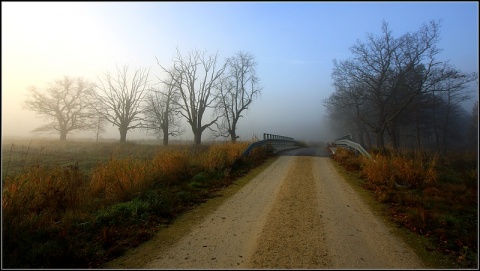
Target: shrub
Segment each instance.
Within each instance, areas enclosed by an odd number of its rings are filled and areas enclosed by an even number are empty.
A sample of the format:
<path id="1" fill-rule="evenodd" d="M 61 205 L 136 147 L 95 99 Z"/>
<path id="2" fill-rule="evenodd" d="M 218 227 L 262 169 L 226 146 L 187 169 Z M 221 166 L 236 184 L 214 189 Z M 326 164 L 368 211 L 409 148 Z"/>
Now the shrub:
<path id="1" fill-rule="evenodd" d="M 136 223 L 139 221 L 144 221 L 147 217 L 150 206 L 148 202 L 143 201 L 137 198 L 130 201 L 119 203 L 98 211 L 96 215 L 96 223 L 103 225 L 109 225 L 109 226 L 122 224 L 127 223 Z"/>
<path id="2" fill-rule="evenodd" d="M 210 185 L 210 181 L 206 173 L 205 172 L 201 172 L 199 173 L 193 177 L 190 183 L 191 186 L 195 188 L 204 188 L 209 186 Z"/>

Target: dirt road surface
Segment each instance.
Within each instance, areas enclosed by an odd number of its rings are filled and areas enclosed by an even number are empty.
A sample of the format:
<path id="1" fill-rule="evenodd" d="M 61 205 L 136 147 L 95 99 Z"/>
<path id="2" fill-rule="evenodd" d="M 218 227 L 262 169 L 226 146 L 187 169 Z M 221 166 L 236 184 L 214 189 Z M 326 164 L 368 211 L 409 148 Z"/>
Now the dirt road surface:
<path id="1" fill-rule="evenodd" d="M 319 157 L 320 150 L 311 148 L 286 151 L 270 166 L 264 170 L 212 212 L 201 220 L 174 243 L 151 242 L 146 246 L 137 248 L 137 253 L 133 252 L 109 263 L 104 267 L 111 268 L 193 269 L 285 269 L 289 268 L 308 269 L 367 269 L 371 268 L 388 269 L 409 269 L 426 268 L 413 251 L 406 244 L 391 233 L 394 229 L 388 227 L 369 208 L 356 193 L 336 171 L 328 157 Z"/>

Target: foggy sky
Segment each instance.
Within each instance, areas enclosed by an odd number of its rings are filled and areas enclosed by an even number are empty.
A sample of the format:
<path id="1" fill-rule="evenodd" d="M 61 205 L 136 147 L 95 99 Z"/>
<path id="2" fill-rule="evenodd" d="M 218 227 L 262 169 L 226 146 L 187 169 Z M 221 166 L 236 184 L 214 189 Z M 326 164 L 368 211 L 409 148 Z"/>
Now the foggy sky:
<path id="1" fill-rule="evenodd" d="M 162 74 L 155 57 L 166 67 L 170 67 L 177 47 L 183 55 L 194 49 L 206 50 L 210 55 L 218 51 L 221 62 L 240 50 L 252 53 L 258 63 L 257 72 L 263 90 L 261 95 L 239 121 L 238 134 L 241 140 L 249 140 L 254 134 L 260 137 L 265 133 L 279 134 L 306 141 L 329 141 L 338 136 L 329 132 L 324 121 L 325 113 L 322 103 L 334 90 L 331 77 L 333 59 L 344 60 L 353 56 L 348 49 L 358 40 L 364 41 L 367 33 L 380 34 L 382 19 L 387 22 L 395 37 L 418 30 L 422 24 L 434 20 L 442 19 L 439 47 L 443 49 L 438 60 L 448 61 L 463 72 L 478 72 L 478 2 L 369 2 L 277 2 L 223 2 L 219 3 L 171 2 L 98 2 L 88 3 L 66 2 L 62 3 L 2 2 L 2 136 L 35 136 L 29 132 L 47 121 L 22 108 L 29 86 L 45 89 L 47 84 L 64 76 L 79 77 L 96 82 L 98 77 L 108 71 L 115 72 L 116 65 L 128 64 L 131 70 L 138 67 L 151 67 L 152 81 Z M 118 129 L 109 125 L 102 137 L 119 139 Z M 129 131 L 126 139 L 153 138 L 142 131 Z M 478 98 L 478 84 L 472 84 L 476 97 L 465 105 L 469 113 L 473 104 Z M 189 125 L 185 124 L 185 133 L 177 139 L 193 139 Z M 81 137 L 95 138 L 93 133 L 70 134 L 66 138 Z M 201 140 L 208 140 L 210 135 L 206 131 Z M 211 114 L 205 114 L 204 123 L 211 119 Z"/>

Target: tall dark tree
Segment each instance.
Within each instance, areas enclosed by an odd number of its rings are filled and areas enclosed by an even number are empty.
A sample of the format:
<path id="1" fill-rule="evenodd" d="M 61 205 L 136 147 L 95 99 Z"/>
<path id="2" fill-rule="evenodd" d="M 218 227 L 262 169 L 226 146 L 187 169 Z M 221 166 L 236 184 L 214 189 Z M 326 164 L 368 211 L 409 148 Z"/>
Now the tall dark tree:
<path id="1" fill-rule="evenodd" d="M 33 132 L 59 132 L 61 141 L 66 140 L 67 134 L 73 131 L 78 130 L 82 131 L 91 129 L 95 126 L 91 119 L 93 111 L 89 104 L 86 95 L 92 90 L 92 84 L 80 78 L 72 78 L 65 75 L 62 80 L 55 80 L 45 91 L 41 91 L 34 87 L 31 88 L 29 98 L 24 102 L 24 107 L 37 113 L 44 118 L 53 120 L 49 123 L 33 130 Z"/>
<path id="2" fill-rule="evenodd" d="M 167 78 L 173 78 L 172 83 L 180 95 L 178 105 L 180 109 L 180 113 L 187 121 L 191 127 L 194 137 L 194 145 L 201 145 L 202 133 L 219 119 L 219 116 L 205 124 L 202 123 L 204 115 L 207 109 L 213 107 L 220 78 L 224 72 L 226 67 L 226 63 L 218 65 L 218 53 L 207 56 L 205 51 L 201 52 L 197 50 L 190 52 L 187 56 L 183 56 L 177 48 L 177 54 L 172 69 L 167 69 L 160 65 L 167 75 Z"/>
<path id="3" fill-rule="evenodd" d="M 379 148 L 384 148 L 385 144 L 384 139 L 386 130 L 390 136 L 393 148 L 398 146 L 398 128 L 400 124 L 399 116 L 412 104 L 416 96 L 428 94 L 437 89 L 439 85 L 451 87 L 440 90 L 446 92 L 454 89 L 464 90 L 467 84 L 476 78 L 476 74 L 467 74 L 457 70 L 447 63 L 439 61 L 437 57 L 441 50 L 437 46 L 439 39 L 439 22 L 432 21 L 428 24 L 424 24 L 419 30 L 413 33 L 408 33 L 398 38 L 394 38 L 385 21 L 382 26 L 382 34 L 377 37 L 371 34 L 367 35 L 366 43 L 359 41 L 350 49 L 354 56 L 351 60 L 339 61 L 334 60 L 334 69 L 332 73 L 336 90 L 344 100 L 343 104 L 349 104 L 353 110 L 357 111 L 357 116 L 376 136 L 376 143 Z M 331 103 L 327 99 L 325 103 Z"/>
<path id="4" fill-rule="evenodd" d="M 149 70 L 145 68 L 138 68 L 133 73 L 133 77 L 129 80 L 128 73 L 128 64 L 121 69 L 117 67 L 117 72 L 115 76 L 111 75 L 108 71 L 102 78 L 99 78 L 99 83 L 96 87 L 96 91 L 92 91 L 90 97 L 91 103 L 99 114 L 109 122 L 118 127 L 120 135 L 120 142 L 126 142 L 126 136 L 128 131 L 134 129 L 142 127 L 143 114 L 144 108 L 143 104 L 145 96 L 149 87 L 148 76 L 149 78 Z"/>
<path id="5" fill-rule="evenodd" d="M 466 83 L 475 80 L 475 74 L 465 74 L 451 68 L 448 72 L 448 80 L 439 80 L 434 86 L 432 90 L 432 96 L 439 99 L 433 99 L 433 114 L 435 138 L 437 149 L 440 152 L 446 152 L 448 145 L 451 140 L 452 133 L 458 132 L 460 130 L 454 128 L 455 122 L 464 112 L 461 108 L 461 103 L 471 98 L 473 94 L 466 89 Z"/>
<path id="6" fill-rule="evenodd" d="M 479 121 L 479 117 L 478 112 L 479 106 L 478 99 L 473 106 L 471 114 L 472 115 L 471 120 L 468 139 L 469 139 L 470 144 L 476 149 L 478 148 L 478 144 L 479 126 L 478 128 Z"/>
<path id="7" fill-rule="evenodd" d="M 240 51 L 226 61 L 228 70 L 220 80 L 219 91 L 217 98 L 216 112 L 222 116 L 222 122 L 217 124 L 219 136 L 230 137 L 231 142 L 235 142 L 237 138 L 236 131 L 239 119 L 242 117 L 242 113 L 247 110 L 256 97 L 261 94 L 261 89 L 259 85 L 259 78 L 257 77 L 256 70 L 257 63 L 253 55 L 249 53 Z"/>

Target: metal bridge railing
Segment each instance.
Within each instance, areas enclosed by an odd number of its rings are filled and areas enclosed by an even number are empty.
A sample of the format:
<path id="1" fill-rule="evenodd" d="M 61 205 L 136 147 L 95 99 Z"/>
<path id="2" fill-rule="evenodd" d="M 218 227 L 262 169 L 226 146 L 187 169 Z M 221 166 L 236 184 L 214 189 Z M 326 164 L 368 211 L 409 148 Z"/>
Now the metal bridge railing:
<path id="1" fill-rule="evenodd" d="M 263 140 L 258 141 L 251 144 L 250 144 L 242 154 L 241 157 L 245 157 L 245 156 L 249 155 L 253 148 L 265 145 L 271 146 L 272 147 L 277 151 L 289 148 L 293 148 L 301 145 L 300 144 L 300 143 L 295 140 L 294 138 L 283 136 L 271 134 L 264 133 L 263 136 Z"/>
<path id="2" fill-rule="evenodd" d="M 351 134 L 347 134 L 347 135 L 340 137 L 334 140 L 337 141 L 345 139 L 352 141 L 353 141 L 352 138 Z"/>
<path id="3" fill-rule="evenodd" d="M 283 136 L 271 134 L 264 133 L 263 135 L 263 139 L 265 140 L 270 139 L 276 139 L 290 141 L 295 141 L 295 139 L 290 137 Z"/>
<path id="4" fill-rule="evenodd" d="M 359 144 L 350 140 L 346 139 L 342 139 L 338 140 L 335 140 L 334 142 L 336 146 L 349 148 L 357 151 L 362 154 L 362 155 L 371 159 L 371 157 L 369 153 Z"/>

